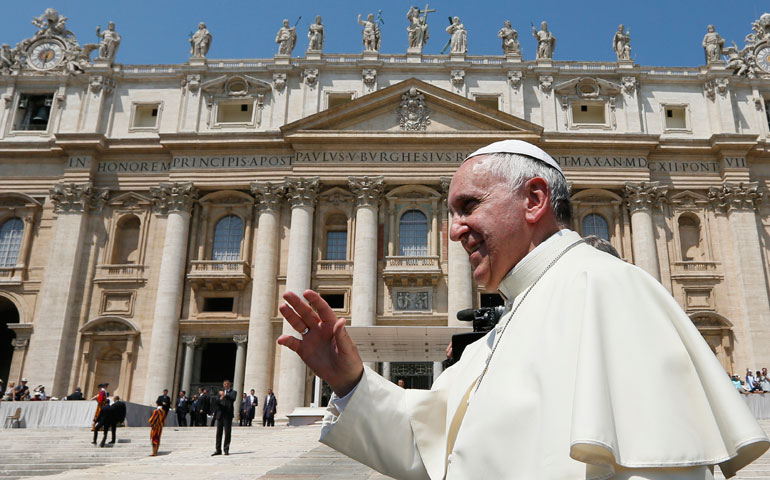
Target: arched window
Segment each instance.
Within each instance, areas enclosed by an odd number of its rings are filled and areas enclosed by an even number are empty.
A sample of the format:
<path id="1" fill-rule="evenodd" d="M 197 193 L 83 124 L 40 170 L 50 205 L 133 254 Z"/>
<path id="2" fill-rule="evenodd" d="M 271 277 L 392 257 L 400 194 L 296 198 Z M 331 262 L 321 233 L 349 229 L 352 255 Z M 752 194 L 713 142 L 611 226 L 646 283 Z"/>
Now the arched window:
<path id="1" fill-rule="evenodd" d="M 678 220 L 681 252 L 683 261 L 698 261 L 703 259 L 703 251 L 701 247 L 700 228 L 700 223 L 698 219 L 688 215 L 681 215 Z"/>
<path id="2" fill-rule="evenodd" d="M 232 261 L 240 259 L 240 247 L 243 234 L 243 222 L 238 216 L 232 215 L 224 217 L 218 221 L 215 227 L 212 254 L 212 259 L 218 261 Z"/>
<path id="3" fill-rule="evenodd" d="M 324 260 L 347 260 L 347 218 L 342 215 L 331 215 L 326 222 L 326 246 Z"/>
<path id="4" fill-rule="evenodd" d="M 0 267 L 12 267 L 17 264 L 21 243 L 24 226 L 23 221 L 19 218 L 15 217 L 4 222 L 0 228 Z"/>
<path id="5" fill-rule="evenodd" d="M 608 241 L 610 240 L 609 230 L 609 226 L 606 220 L 599 214 L 592 213 L 584 216 L 582 223 L 582 235 L 584 236 L 594 235 Z"/>
<path id="6" fill-rule="evenodd" d="M 115 232 L 115 243 L 114 243 L 111 263 L 117 265 L 134 264 L 138 263 L 139 242 L 141 221 L 134 215 L 129 215 L 120 219 Z"/>
<path id="7" fill-rule="evenodd" d="M 428 256 L 428 223 L 426 215 L 418 210 L 410 210 L 402 215 L 399 224 L 399 256 Z"/>

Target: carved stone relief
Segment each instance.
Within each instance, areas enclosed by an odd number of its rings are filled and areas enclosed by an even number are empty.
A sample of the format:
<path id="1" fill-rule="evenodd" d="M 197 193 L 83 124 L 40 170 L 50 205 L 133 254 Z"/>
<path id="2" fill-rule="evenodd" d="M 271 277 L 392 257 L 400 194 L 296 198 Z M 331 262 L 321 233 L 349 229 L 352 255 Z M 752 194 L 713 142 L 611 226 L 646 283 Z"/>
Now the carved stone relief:
<path id="1" fill-rule="evenodd" d="M 401 96 L 401 102 L 397 112 L 401 129 L 407 131 L 426 130 L 430 122 L 429 110 L 426 105 L 423 93 L 419 92 L 416 88 L 413 87 Z"/>

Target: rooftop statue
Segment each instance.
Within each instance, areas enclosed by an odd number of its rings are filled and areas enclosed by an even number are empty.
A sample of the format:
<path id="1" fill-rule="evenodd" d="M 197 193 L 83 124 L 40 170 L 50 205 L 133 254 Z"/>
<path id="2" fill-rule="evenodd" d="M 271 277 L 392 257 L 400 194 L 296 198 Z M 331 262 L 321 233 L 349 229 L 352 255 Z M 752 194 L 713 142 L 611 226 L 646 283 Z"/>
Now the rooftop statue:
<path id="1" fill-rule="evenodd" d="M 429 37 L 429 31 L 427 21 L 427 14 L 430 12 L 435 12 L 435 10 L 429 10 L 427 3 L 425 10 L 420 10 L 419 7 L 412 6 L 407 13 L 407 18 L 409 21 L 409 25 L 407 28 L 409 45 L 409 49 L 415 51 L 421 51 Z M 422 12 L 423 16 L 419 17 Z"/>
<path id="2" fill-rule="evenodd" d="M 378 52 L 381 45 L 381 36 L 379 27 L 374 19 L 374 14 L 369 13 L 365 21 L 362 21 L 360 13 L 358 16 L 358 23 L 364 27 L 362 34 L 362 41 L 366 52 Z"/>
<path id="3" fill-rule="evenodd" d="M 296 27 L 289 27 L 289 20 L 284 19 L 282 23 L 282 27 L 278 30 L 275 41 L 279 46 L 278 55 L 285 55 L 290 56 L 296 43 Z"/>
<path id="4" fill-rule="evenodd" d="M 205 58 L 212 42 L 212 36 L 208 30 L 204 22 L 200 22 L 198 25 L 198 30 L 191 36 L 190 41 L 191 46 L 190 51 L 191 56 L 195 58 Z"/>
<path id="5" fill-rule="evenodd" d="M 754 78 L 761 76 L 767 79 L 770 75 L 770 13 L 764 13 L 760 18 L 752 23 L 752 33 L 745 36 L 745 46 L 740 50 L 733 40 L 732 46 L 721 50 L 720 53 L 728 56 L 726 68 L 733 71 L 734 75 Z M 721 38 L 716 33 L 711 31 L 711 25 L 709 31 L 704 39 L 704 46 L 708 60 L 709 45 L 714 50 L 715 54 Z M 706 43 L 709 38 L 711 43 Z"/>
<path id="6" fill-rule="evenodd" d="M 624 31 L 624 25 L 622 24 L 618 26 L 618 31 L 614 33 L 613 42 L 613 50 L 615 51 L 618 61 L 631 59 L 630 53 L 631 49 L 630 42 L 630 31 Z"/>
<path id="7" fill-rule="evenodd" d="M 532 33 L 538 43 L 536 57 L 537 60 L 544 59 L 552 59 L 555 50 L 556 38 L 548 29 L 547 22 L 543 21 L 541 24 L 541 29 L 539 32 L 533 24 L 532 29 Z"/>
<path id="8" fill-rule="evenodd" d="M 502 39 L 502 47 L 503 53 L 507 55 L 512 54 L 521 55 L 519 40 L 518 42 L 518 32 L 514 29 L 512 29 L 511 22 L 506 20 L 503 27 L 498 32 L 497 36 Z"/>
<path id="9" fill-rule="evenodd" d="M 314 23 L 310 24 L 308 34 L 309 43 L 308 46 L 307 51 L 322 51 L 324 42 L 324 28 L 322 24 L 322 19 L 320 15 L 317 15 Z"/>
<path id="10" fill-rule="evenodd" d="M 96 35 L 101 39 L 98 54 L 98 59 L 105 59 L 111 62 L 115 59 L 121 41 L 121 37 L 115 30 L 115 22 L 109 21 L 107 30 L 102 31 L 100 26 L 96 26 Z"/>
<path id="11" fill-rule="evenodd" d="M 721 62 L 725 43 L 725 41 L 715 30 L 714 25 L 708 25 L 707 32 L 704 37 L 702 43 L 705 53 L 706 64 L 708 64 Z"/>
<path id="12" fill-rule="evenodd" d="M 452 20 L 452 23 L 445 30 L 451 35 L 450 40 L 450 54 L 466 54 L 468 46 L 467 41 L 467 32 L 460 20 L 456 15 Z"/>

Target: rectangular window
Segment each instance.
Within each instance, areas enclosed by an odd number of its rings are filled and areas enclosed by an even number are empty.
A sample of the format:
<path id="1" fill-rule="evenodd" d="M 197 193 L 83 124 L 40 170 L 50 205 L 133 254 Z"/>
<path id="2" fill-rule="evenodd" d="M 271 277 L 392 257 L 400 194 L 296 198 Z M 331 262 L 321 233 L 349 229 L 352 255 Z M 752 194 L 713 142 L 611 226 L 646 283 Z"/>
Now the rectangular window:
<path id="1" fill-rule="evenodd" d="M 321 296 L 329 305 L 332 309 L 343 310 L 345 309 L 345 295 L 342 293 L 327 293 L 325 294 L 321 294 Z"/>
<path id="2" fill-rule="evenodd" d="M 134 115 L 132 125 L 133 128 L 146 129 L 155 129 L 158 125 L 159 104 L 143 104 L 145 105 L 136 104 L 134 107 Z"/>
<path id="3" fill-rule="evenodd" d="M 495 95 L 475 95 L 475 101 L 480 104 L 492 109 L 499 110 L 499 97 Z"/>
<path id="4" fill-rule="evenodd" d="M 606 109 L 604 103 L 585 103 L 579 102 L 572 104 L 572 116 L 573 124 L 587 124 L 606 125 Z"/>
<path id="5" fill-rule="evenodd" d="M 232 103 L 228 102 L 226 103 L 219 103 L 217 110 L 217 123 L 249 123 L 252 121 L 253 113 L 253 106 L 251 102 L 244 102 Z"/>
<path id="6" fill-rule="evenodd" d="M 346 260 L 347 256 L 347 231 L 327 231 L 326 246 L 325 260 Z"/>
<path id="7" fill-rule="evenodd" d="M 234 302 L 234 297 L 207 297 L 209 298 L 204 298 L 202 312 L 233 312 Z"/>
<path id="8" fill-rule="evenodd" d="M 353 94 L 349 92 L 343 93 L 327 93 L 327 108 L 329 109 L 345 104 L 353 100 Z"/>
<path id="9" fill-rule="evenodd" d="M 686 114 L 686 106 L 665 106 L 665 125 L 666 129 L 687 129 Z"/>
<path id="10" fill-rule="evenodd" d="M 14 130 L 23 131 L 44 131 L 48 129 L 49 120 L 53 101 L 53 94 L 22 94 L 19 99 L 14 125 Z"/>

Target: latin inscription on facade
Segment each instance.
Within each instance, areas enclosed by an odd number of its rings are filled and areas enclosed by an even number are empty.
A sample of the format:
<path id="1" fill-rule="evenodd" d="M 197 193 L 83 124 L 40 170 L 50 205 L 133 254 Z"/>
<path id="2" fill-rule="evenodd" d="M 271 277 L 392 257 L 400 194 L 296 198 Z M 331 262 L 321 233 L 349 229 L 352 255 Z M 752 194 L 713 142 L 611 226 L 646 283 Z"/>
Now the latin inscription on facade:
<path id="1" fill-rule="evenodd" d="M 324 151 L 322 152 L 298 152 L 288 155 L 176 156 L 170 161 L 104 161 L 99 163 L 97 172 L 110 174 L 133 173 L 162 173 L 174 170 L 289 169 L 296 165 L 348 163 L 346 164 L 393 164 L 426 163 L 460 164 L 469 152 L 401 151 Z M 577 169 L 648 169 L 652 172 L 696 174 L 720 173 L 719 163 L 714 161 L 659 161 L 651 162 L 644 156 L 610 156 L 563 155 L 554 157 L 564 170 Z M 90 158 L 70 157 L 68 161 L 68 168 L 83 168 L 90 162 Z M 746 163 L 744 158 L 724 158 L 724 164 L 728 167 L 745 167 Z"/>

